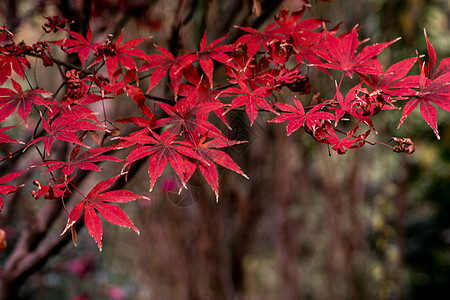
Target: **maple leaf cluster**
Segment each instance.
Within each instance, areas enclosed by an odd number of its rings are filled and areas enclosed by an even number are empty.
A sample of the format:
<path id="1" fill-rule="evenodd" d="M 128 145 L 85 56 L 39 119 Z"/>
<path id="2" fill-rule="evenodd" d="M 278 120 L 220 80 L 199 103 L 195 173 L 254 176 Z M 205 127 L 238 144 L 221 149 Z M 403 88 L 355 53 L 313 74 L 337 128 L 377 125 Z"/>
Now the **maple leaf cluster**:
<path id="1" fill-rule="evenodd" d="M 66 39 L 42 41 L 30 46 L 14 42 L 14 34 L 4 28 L 0 29 L 0 141 L 4 153 L 1 163 L 17 157 L 25 151 L 35 151 L 40 161 L 26 170 L 0 174 L 0 194 L 15 193 L 19 187 L 7 184 L 31 169 L 43 167 L 50 178 L 47 185 L 34 181 L 39 190 L 32 192 L 35 198 L 66 200 L 75 191 L 84 198 L 70 210 L 64 233 L 74 225 L 84 212 L 84 223 L 100 248 L 103 230 L 99 214 L 109 222 L 138 231 L 123 210 L 114 204 L 132 201 L 144 197 L 125 190 L 106 191 L 121 176 L 126 175 L 137 161 L 147 158 L 149 190 L 153 190 L 156 182 L 168 165 L 174 170 L 184 189 L 197 168 L 219 200 L 219 177 L 217 167 L 221 166 L 248 178 L 224 149 L 242 142 L 230 140 L 211 119 L 216 115 L 228 129 L 227 115 L 231 110 L 243 110 L 252 126 L 262 110 L 273 113 L 272 123 L 286 123 L 287 136 L 302 129 L 318 142 L 326 144 L 339 155 L 373 142 L 366 140 L 371 132 L 377 132 L 371 117 L 383 111 L 399 109 L 395 103 L 404 103 L 399 127 L 418 105 L 423 118 L 439 138 L 435 105 L 450 111 L 450 58 L 444 58 L 436 69 L 436 53 L 425 32 L 429 60 L 427 64 L 418 56 L 405 59 L 392 65 L 384 71 L 377 56 L 387 47 L 397 41 L 368 45 L 358 39 L 358 27 L 338 35 L 339 27 L 327 28 L 325 20 L 313 18 L 302 19 L 308 5 L 304 5 L 294 13 L 283 8 L 273 22 L 261 31 L 248 27 L 235 27 L 241 35 L 234 42 L 226 44 L 228 35 L 208 43 L 206 30 L 197 50 L 185 50 L 178 55 L 155 44 L 156 54 L 147 53 L 138 47 L 152 37 L 124 40 L 124 31 L 115 39 L 111 34 L 101 42 L 94 42 L 91 27 L 84 35 L 64 28 L 70 21 L 56 17 L 48 17 L 43 29 L 47 35 L 62 30 L 68 35 Z M 54 92 L 30 85 L 25 71 L 31 68 L 29 56 L 40 58 L 44 67 L 70 66 L 60 87 Z M 121 164 L 121 172 L 97 184 L 85 197 L 73 183 L 79 170 L 102 171 L 97 163 L 107 161 Z M 120 95 L 127 95 L 141 111 L 139 116 L 124 115 L 120 120 L 97 119 L 102 113 L 93 110 L 93 103 L 111 101 Z M 335 94 L 330 100 L 317 94 L 312 97 L 309 75 L 312 68 L 331 76 L 338 71 L 341 77 L 334 80 Z M 26 140 L 17 140 L 6 134 L 8 130 L 18 130 L 21 125 L 34 127 L 34 133 Z M 81 65 L 77 68 L 53 58 L 52 50 L 76 55 Z M 166 77 L 173 96 L 168 100 L 152 94 Z M 394 138 L 399 144 L 392 149 L 397 152 L 413 153 L 414 147 L 410 139 Z M 72 149 L 67 160 L 57 160 L 54 148 L 64 144 Z M 343 94 L 342 83 L 344 79 L 358 77 L 358 83 Z M 114 123 L 127 124 L 132 129 L 130 134 L 121 134 Z M 218 82 L 215 75 L 219 67 L 226 73 L 226 82 Z M 39 112 L 37 122 L 31 122 L 29 117 L 33 109 Z M 417 61 L 419 65 L 419 75 L 408 75 Z M 344 122 L 352 125 L 350 131 L 339 128 Z M 291 95 L 292 101 L 275 101 Z M 165 114 L 157 118 L 156 110 Z M 92 142 L 84 141 L 89 135 Z M 118 157 L 127 150 L 125 157 Z"/>

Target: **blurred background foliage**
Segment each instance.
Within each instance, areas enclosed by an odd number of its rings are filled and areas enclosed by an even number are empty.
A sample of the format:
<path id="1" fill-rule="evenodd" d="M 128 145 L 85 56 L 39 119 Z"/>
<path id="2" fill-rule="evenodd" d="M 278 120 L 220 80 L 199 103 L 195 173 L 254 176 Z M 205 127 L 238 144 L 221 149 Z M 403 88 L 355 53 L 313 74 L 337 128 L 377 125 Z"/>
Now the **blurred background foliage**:
<path id="1" fill-rule="evenodd" d="M 287 138 L 284 127 L 266 123 L 271 116 L 262 114 L 251 128 L 245 115 L 237 113 L 228 115 L 233 131 L 226 131 L 230 138 L 249 141 L 230 149 L 229 153 L 249 177 L 248 181 L 233 172 L 221 171 L 219 204 L 214 201 L 214 196 L 205 182 L 194 176 L 187 191 L 177 194 L 179 184 L 168 169 L 150 201 L 129 205 L 125 209 L 141 232 L 140 237 L 126 230 L 105 224 L 104 250 L 100 254 L 85 229 L 80 232 L 78 247 L 68 246 L 25 282 L 20 295 L 23 299 L 64 299 L 390 299 L 446 299 L 450 282 L 450 116 L 438 109 L 438 124 L 442 139 L 437 142 L 431 128 L 414 112 L 400 129 L 396 130 L 402 112 L 382 113 L 373 119 L 380 134 L 371 138 L 386 142 L 393 136 L 410 137 L 416 144 L 416 152 L 410 156 L 394 153 L 388 147 L 368 145 L 342 156 L 330 155 L 326 146 L 317 144 L 306 134 L 296 133 Z M 126 39 L 154 35 L 152 42 L 170 49 L 196 49 L 204 30 L 208 32 L 208 41 L 225 35 L 233 25 L 264 27 L 283 6 L 295 10 L 303 1 L 137 0 L 126 1 L 90 0 L 9 0 L 0 2 L 0 23 L 18 34 L 16 38 L 35 43 L 44 16 L 56 14 L 76 21 L 71 29 L 84 33 L 89 22 L 97 38 L 102 41 L 108 33 L 118 34 L 124 26 Z M 330 20 L 329 28 L 340 22 L 342 30 L 349 30 L 358 23 L 360 39 L 371 37 L 371 43 L 389 41 L 401 35 L 402 39 L 383 52 L 381 58 L 385 67 L 402 59 L 427 52 L 423 31 L 425 27 L 440 59 L 450 56 L 450 3 L 446 0 L 337 0 L 333 1 L 311 1 L 310 15 Z M 334 84 L 328 77 L 311 73 L 312 91 L 328 96 L 334 94 Z M 145 164 L 125 188 L 145 193 L 148 186 Z M 0 262 L 6 259 L 21 225 L 18 217 L 25 212 L 16 211 L 9 232 L 8 248 L 0 257 Z M 47 70 L 38 77 L 40 84 L 49 88 L 56 81 Z M 126 105 L 117 102 L 109 108 L 112 114 Z M 240 32 L 234 28 L 227 40 L 232 41 Z M 261 4 L 261 11 L 251 11 L 255 4 Z M 161 85 L 159 97 L 169 92 Z M 146 43 L 148 52 L 154 51 L 150 43 Z"/>

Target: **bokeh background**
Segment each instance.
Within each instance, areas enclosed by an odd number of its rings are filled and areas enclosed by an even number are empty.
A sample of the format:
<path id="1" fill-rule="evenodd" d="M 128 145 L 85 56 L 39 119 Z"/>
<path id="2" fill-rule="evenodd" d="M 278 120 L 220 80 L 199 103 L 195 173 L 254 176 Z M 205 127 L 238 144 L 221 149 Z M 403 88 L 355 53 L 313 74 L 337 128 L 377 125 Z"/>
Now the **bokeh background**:
<path id="1" fill-rule="evenodd" d="M 415 142 L 416 152 L 412 155 L 396 154 L 386 147 L 369 145 L 340 156 L 329 152 L 328 146 L 315 143 L 308 134 L 296 133 L 287 138 L 284 126 L 266 123 L 270 115 L 261 114 L 251 128 L 245 114 L 235 112 L 227 116 L 233 131 L 223 130 L 230 138 L 249 141 L 229 149 L 229 153 L 251 179 L 245 179 L 229 170 L 220 170 L 220 200 L 217 204 L 208 185 L 198 176 L 191 179 L 189 189 L 178 194 L 179 183 L 168 167 L 150 200 L 123 207 L 142 234 L 138 236 L 129 230 L 104 223 L 104 249 L 100 253 L 85 228 L 79 232 L 77 249 L 70 243 L 26 279 L 20 289 L 19 299 L 193 299 L 447 299 L 450 280 L 450 115 L 438 108 L 438 123 L 441 139 L 437 141 L 432 131 L 416 110 L 397 131 L 401 111 L 376 115 L 374 123 L 380 134 L 371 138 L 386 143 L 392 136 L 409 137 Z M 109 33 L 117 35 L 124 28 L 125 40 L 152 35 L 153 39 L 141 47 L 150 54 L 154 51 L 153 43 L 172 49 L 197 49 L 205 28 L 210 41 L 226 34 L 235 25 L 263 28 L 283 6 L 295 11 L 303 1 L 177 0 L 5 0 L 0 3 L 0 23 L 16 33 L 16 39 L 34 43 L 41 34 L 42 16 L 58 15 L 76 21 L 71 29 L 84 32 L 90 22 L 95 38 L 102 42 Z M 450 56 L 450 3 L 446 0 L 337 0 L 333 1 L 313 1 L 306 15 L 330 20 L 330 27 L 342 21 L 341 32 L 360 24 L 360 39 L 371 37 L 371 43 L 389 41 L 401 35 L 402 39 L 384 51 L 380 57 L 384 67 L 415 54 L 427 54 L 423 31 L 425 27 L 440 59 Z M 0 256 L 0 266 L 6 261 L 26 220 L 32 217 L 41 205 L 32 199 L 28 189 L 18 195 L 24 206 L 9 210 L 7 217 L 0 219 L 8 230 L 8 247 Z M 334 83 L 326 76 L 312 72 L 310 76 L 312 93 L 319 92 L 327 97 L 334 96 Z M 145 163 L 125 188 L 144 193 L 149 189 Z M 40 85 L 50 89 L 61 78 L 53 71 L 43 70 L 36 76 Z M 127 108 L 124 102 L 116 101 L 108 108 L 113 119 L 114 113 Z M 63 215 L 51 234 L 59 235 L 66 221 Z M 163 97 L 169 92 L 161 83 L 155 95 Z M 230 42 L 242 33 L 233 28 L 229 37 Z M 251 10 L 260 4 L 261 10 Z M 220 78 L 220 69 L 214 78 Z"/>

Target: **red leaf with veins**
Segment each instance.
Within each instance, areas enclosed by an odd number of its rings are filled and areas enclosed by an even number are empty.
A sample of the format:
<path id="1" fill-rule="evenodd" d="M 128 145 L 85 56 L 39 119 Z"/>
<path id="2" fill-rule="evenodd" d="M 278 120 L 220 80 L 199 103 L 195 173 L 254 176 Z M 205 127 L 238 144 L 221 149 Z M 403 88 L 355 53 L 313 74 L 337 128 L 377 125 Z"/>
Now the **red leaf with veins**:
<path id="1" fill-rule="evenodd" d="M 160 82 L 167 72 L 169 72 L 169 76 L 173 87 L 176 99 L 178 94 L 178 90 L 181 83 L 182 73 L 182 69 L 184 68 L 196 60 L 197 56 L 198 55 L 189 53 L 175 58 L 170 51 L 161 47 L 154 45 L 158 50 L 162 54 L 156 54 L 147 56 L 145 60 L 148 61 L 139 68 L 139 72 L 141 72 L 149 69 L 156 68 L 153 72 L 150 79 L 149 87 L 146 93 L 148 93 Z"/>
<path id="2" fill-rule="evenodd" d="M 32 141 L 27 147 L 28 147 L 42 140 L 45 148 L 48 154 L 50 154 L 50 150 L 55 139 L 66 142 L 73 143 L 85 147 L 90 148 L 82 143 L 74 132 L 81 130 L 100 130 L 104 131 L 105 129 L 101 127 L 95 125 L 85 120 L 67 119 L 68 118 L 59 117 L 53 120 L 50 124 L 46 121 L 44 117 L 41 117 L 43 127 L 47 131 L 48 135 L 40 137 Z"/>
<path id="3" fill-rule="evenodd" d="M 132 192 L 125 190 L 115 190 L 101 193 L 112 185 L 116 181 L 119 176 L 114 177 L 101 182 L 94 187 L 85 198 L 74 207 L 71 212 L 66 226 L 61 235 L 63 235 L 80 217 L 84 209 L 84 218 L 85 224 L 90 234 L 96 242 L 101 252 L 102 249 L 102 236 L 103 232 L 101 220 L 97 213 L 97 212 L 105 218 L 109 222 L 113 224 L 130 228 L 139 234 L 139 230 L 134 225 L 125 212 L 117 206 L 107 202 L 119 203 L 123 203 L 132 201 L 143 197 L 133 194 Z"/>
<path id="4" fill-rule="evenodd" d="M 325 125 L 324 135 L 320 136 L 323 140 L 320 142 L 325 142 L 332 145 L 332 149 L 336 151 L 339 154 L 345 154 L 348 149 L 358 148 L 364 145 L 366 137 L 370 134 L 370 129 L 365 132 L 365 133 L 360 135 L 356 137 L 353 136 L 356 131 L 359 127 L 357 125 L 352 128 L 346 135 L 342 140 L 338 137 L 336 132 L 332 125 L 328 121 Z"/>
<path id="5" fill-rule="evenodd" d="M 287 133 L 288 136 L 303 126 L 307 128 L 311 128 L 316 125 L 320 125 L 322 120 L 332 120 L 335 118 L 333 114 L 327 112 L 319 111 L 327 102 L 316 105 L 305 113 L 304 107 L 300 101 L 294 96 L 295 107 L 285 103 L 274 103 L 275 106 L 283 112 L 278 116 L 268 122 L 281 123 L 287 121 L 288 123 L 286 127 Z"/>
<path id="6" fill-rule="evenodd" d="M 129 145 L 138 144 L 129 154 L 124 168 L 129 168 L 131 163 L 145 157 L 149 157 L 149 165 L 148 170 L 150 182 L 150 186 L 149 190 L 152 191 L 156 180 L 163 173 L 168 161 L 185 187 L 185 163 L 183 157 L 185 156 L 202 161 L 202 158 L 192 150 L 183 145 L 175 142 L 176 138 L 180 135 L 171 133 L 169 130 L 165 130 L 160 136 L 151 130 L 150 135 L 146 135 L 143 130 L 138 134 L 126 137 L 122 137 L 121 139 L 127 141 Z"/>
<path id="7" fill-rule="evenodd" d="M 17 192 L 21 186 L 17 187 L 12 185 L 6 185 L 4 184 L 13 180 L 19 176 L 27 170 L 22 170 L 24 171 L 20 171 L 7 174 L 1 177 L 0 178 L 0 211 L 2 210 L 3 206 L 3 201 L 4 201 L 1 195 L 6 195 L 8 194 Z"/>
<path id="8" fill-rule="evenodd" d="M 436 53 L 434 48 L 430 42 L 427 35 L 426 30 L 427 29 L 424 29 L 424 33 L 427 45 L 427 49 L 429 57 L 429 60 L 427 68 L 424 69 L 426 76 L 426 77 L 431 79 L 434 74 L 437 58 Z"/>
<path id="9" fill-rule="evenodd" d="M 380 73 L 372 65 L 371 60 L 379 54 L 386 47 L 400 39 L 400 37 L 390 42 L 372 45 L 364 47 L 360 53 L 356 54 L 356 49 L 360 43 L 357 37 L 357 27 L 354 27 L 351 32 L 345 33 L 337 37 L 331 33 L 326 34 L 323 43 L 326 49 L 316 48 L 316 54 L 326 61 L 327 63 L 316 64 L 313 66 L 333 69 L 342 70 L 346 76 L 352 78 L 353 73 L 372 74 Z"/>
<path id="10" fill-rule="evenodd" d="M 420 104 L 420 111 L 423 118 L 433 130 L 437 138 L 440 139 L 437 127 L 437 115 L 435 107 L 431 103 L 435 104 L 447 111 L 450 111 L 450 72 L 444 73 L 433 80 L 427 79 L 425 75 L 425 68 L 422 68 L 419 82 L 420 90 L 417 94 L 417 96 L 407 102 L 403 110 L 402 116 L 398 127 L 400 127 L 404 121 L 415 108 Z"/>
<path id="11" fill-rule="evenodd" d="M 245 106 L 245 110 L 250 120 L 250 125 L 252 125 L 258 114 L 258 107 L 272 112 L 278 114 L 273 108 L 271 104 L 265 99 L 262 97 L 267 97 L 272 92 L 273 88 L 269 86 L 265 86 L 259 87 L 251 91 L 248 86 L 244 83 L 238 79 L 239 88 L 228 88 L 225 92 L 240 95 L 235 97 L 232 101 L 230 106 L 225 113 L 229 111 L 234 108 Z"/>
<path id="12" fill-rule="evenodd" d="M 343 117 L 346 112 L 360 121 L 364 123 L 369 126 L 376 132 L 375 128 L 370 117 L 371 116 L 364 116 L 360 111 L 361 109 L 359 105 L 357 100 L 359 99 L 358 94 L 361 89 L 361 83 L 350 89 L 348 93 L 346 94 L 345 99 L 339 90 L 337 83 L 336 84 L 336 98 L 339 105 L 336 109 L 335 114 L 336 118 L 335 119 L 335 127 L 339 120 Z"/>
<path id="13" fill-rule="evenodd" d="M 67 33 L 68 32 L 73 39 L 66 39 L 59 41 L 53 42 L 54 44 L 62 46 L 64 51 L 68 53 L 77 53 L 84 69 L 85 61 L 86 61 L 90 53 L 97 45 L 97 43 L 92 43 L 92 34 L 90 26 L 89 26 L 87 31 L 86 38 L 79 33 L 70 30 L 64 29 Z"/>
<path id="14" fill-rule="evenodd" d="M 188 97 L 196 92 L 199 100 L 200 104 L 212 102 L 217 104 L 217 108 L 212 111 L 217 115 L 217 116 L 225 125 L 231 129 L 227 123 L 226 118 L 223 114 L 225 110 L 224 110 L 222 102 L 219 100 L 219 96 L 226 97 L 228 95 L 216 89 L 211 89 L 209 81 L 206 77 L 200 77 L 196 69 L 191 64 L 190 67 L 186 68 L 183 73 L 188 81 L 194 85 L 184 84 L 180 84 L 179 95 L 184 97 Z M 204 112 L 198 112 L 198 118 L 202 119 L 206 119 L 211 111 L 204 110 Z"/>
<path id="15" fill-rule="evenodd" d="M 234 47 L 231 45 L 226 45 L 218 46 L 219 43 L 225 39 L 229 35 L 219 38 L 212 42 L 207 46 L 207 42 L 206 29 L 205 31 L 200 44 L 200 50 L 197 54 L 199 58 L 200 65 L 202 69 L 205 73 L 210 83 L 211 89 L 213 85 L 213 77 L 214 65 L 213 60 L 226 64 L 231 58 L 224 52 L 229 52 L 233 50 Z"/>
<path id="16" fill-rule="evenodd" d="M 302 32 L 311 31 L 317 29 L 323 25 L 326 20 L 312 18 L 300 21 L 305 11 L 307 6 L 303 5 L 298 10 L 294 11 L 289 15 L 289 10 L 285 8 L 281 8 L 280 15 L 275 16 L 276 23 L 280 26 L 273 31 L 283 34 L 282 35 L 286 38 L 293 37 L 298 34 L 302 34 Z"/>
<path id="17" fill-rule="evenodd" d="M 123 29 L 115 43 L 113 43 L 108 40 L 106 43 L 98 45 L 96 49 L 103 49 L 102 46 L 108 49 L 102 53 L 100 53 L 104 55 L 98 55 L 93 63 L 93 65 L 106 59 L 106 65 L 108 73 L 110 80 L 117 69 L 120 64 L 127 69 L 136 69 L 136 62 L 130 57 L 132 56 L 136 57 L 140 59 L 145 60 L 147 56 L 142 50 L 134 48 L 148 38 L 151 38 L 151 36 L 143 38 L 134 39 L 126 42 L 122 45 L 123 37 Z"/>
<path id="18" fill-rule="evenodd" d="M 160 106 L 170 117 L 158 119 L 153 125 L 153 129 L 164 126 L 171 126 L 168 130 L 173 134 L 178 134 L 186 131 L 192 134 L 196 134 L 197 132 L 202 135 L 207 134 L 212 137 L 216 137 L 225 138 L 222 132 L 214 125 L 207 121 L 206 117 L 211 111 L 220 109 L 224 106 L 220 101 L 208 102 L 203 102 L 199 103 L 200 98 L 199 89 L 201 83 L 200 81 L 195 90 L 191 92 L 189 96 L 181 99 L 173 106 L 168 105 L 164 103 L 159 103 Z"/>
<path id="19" fill-rule="evenodd" d="M 213 139 L 206 142 L 206 136 L 199 137 L 196 133 L 195 135 L 190 135 L 183 144 L 194 150 L 202 160 L 198 162 L 199 169 L 213 190 L 216 196 L 216 200 L 217 202 L 219 197 L 218 192 L 218 172 L 215 163 L 234 171 L 248 179 L 247 175 L 245 175 L 237 164 L 233 161 L 229 155 L 222 151 L 213 148 L 221 148 L 241 143 L 241 142 L 219 139 Z M 185 179 L 187 181 L 195 170 L 195 167 L 191 167 L 190 170 Z M 191 164 L 196 162 L 188 158 L 185 163 Z"/>
<path id="20" fill-rule="evenodd" d="M 16 92 L 10 89 L 6 88 L 0 88 L 0 123 L 2 122 L 14 112 L 17 106 L 18 113 L 25 123 L 27 125 L 28 116 L 31 110 L 31 105 L 33 104 L 42 105 L 48 107 L 44 98 L 48 98 L 52 97 L 50 92 L 44 90 L 38 89 L 23 91 L 19 83 L 11 79 L 13 85 Z"/>
<path id="21" fill-rule="evenodd" d="M 294 49 L 295 55 L 294 53 L 295 58 L 298 63 L 303 63 L 305 60 L 311 64 L 316 65 L 321 64 L 322 62 L 319 57 L 315 54 L 316 45 L 320 42 L 323 37 L 323 32 L 304 31 L 300 31 L 293 34 L 293 43 Z M 322 71 L 325 69 L 317 67 Z"/>
<path id="22" fill-rule="evenodd" d="M 19 143 L 24 144 L 23 142 L 13 139 L 4 133 L 3 132 L 10 129 L 19 126 L 17 125 L 13 126 L 9 126 L 1 128 L 0 129 L 0 143 Z"/>
<path id="23" fill-rule="evenodd" d="M 51 111 L 49 111 L 49 118 L 52 119 L 60 113 L 61 117 L 65 119 L 73 119 L 78 120 L 85 119 L 90 120 L 97 124 L 101 125 L 101 123 L 98 119 L 95 112 L 86 106 L 80 105 L 71 105 L 67 103 L 61 103 L 57 101 L 50 102 Z"/>
<path id="24" fill-rule="evenodd" d="M 247 44 L 248 48 L 248 53 L 249 57 L 253 57 L 259 50 L 262 42 L 266 50 L 268 50 L 268 45 L 271 41 L 275 40 L 279 40 L 283 39 L 283 36 L 276 32 L 275 33 L 274 26 L 277 24 L 269 24 L 262 33 L 256 29 L 249 27 L 234 26 L 248 33 L 243 35 L 235 42 L 235 45 L 242 44 Z"/>
<path id="25" fill-rule="evenodd" d="M 436 73 L 434 72 L 436 63 L 436 54 L 433 46 L 429 41 L 425 30 L 425 36 L 427 43 L 429 55 L 429 62 L 427 68 L 423 62 L 421 69 L 419 80 L 419 91 L 414 98 L 408 101 L 404 107 L 401 119 L 398 127 L 400 127 L 404 121 L 415 108 L 420 104 L 420 111 L 423 118 L 433 130 L 437 138 L 440 139 L 437 127 L 437 116 L 436 109 L 432 104 L 432 103 L 437 105 L 446 111 L 450 111 L 450 76 L 449 59 L 443 59 Z"/>
<path id="26" fill-rule="evenodd" d="M 363 81 L 375 90 L 383 92 L 384 94 L 392 96 L 409 97 L 415 94 L 415 92 L 412 88 L 417 88 L 417 76 L 411 76 L 405 77 L 417 60 L 417 57 L 416 57 L 403 60 L 389 67 L 381 77 L 379 74 L 370 74 L 366 77 L 367 76 L 363 76 Z M 381 66 L 379 63 L 376 65 L 376 69 L 381 72 Z"/>
<path id="27" fill-rule="evenodd" d="M 88 150 L 80 154 L 81 145 L 77 145 L 72 151 L 70 155 L 69 162 L 53 160 L 48 160 L 45 162 L 32 167 L 43 166 L 49 166 L 45 174 L 61 168 L 64 175 L 67 176 L 71 174 L 75 171 L 75 168 L 86 170 L 97 171 L 101 171 L 102 169 L 93 163 L 108 160 L 118 162 L 122 160 L 113 156 L 105 155 L 100 155 L 112 149 L 108 148 L 100 148 Z"/>
<path id="28" fill-rule="evenodd" d="M 96 78 L 102 93 L 114 93 L 115 95 L 119 95 L 123 93 L 128 90 L 131 86 L 137 90 L 139 85 L 139 81 L 136 69 L 132 69 L 128 70 L 125 68 L 118 68 L 111 77 L 107 80 L 100 75 Z M 137 86 L 133 86 L 129 83 L 134 82 L 132 81 L 136 82 Z M 125 70 L 125 75 L 123 71 L 123 70 Z"/>
<path id="29" fill-rule="evenodd" d="M 5 50 L 3 55 L 0 51 L 0 85 L 3 85 L 7 79 L 11 78 L 13 70 L 17 74 L 23 79 L 25 78 L 25 68 L 30 68 L 31 65 L 25 56 L 18 56 Z M 0 49 L 1 51 L 3 47 L 1 47 Z"/>

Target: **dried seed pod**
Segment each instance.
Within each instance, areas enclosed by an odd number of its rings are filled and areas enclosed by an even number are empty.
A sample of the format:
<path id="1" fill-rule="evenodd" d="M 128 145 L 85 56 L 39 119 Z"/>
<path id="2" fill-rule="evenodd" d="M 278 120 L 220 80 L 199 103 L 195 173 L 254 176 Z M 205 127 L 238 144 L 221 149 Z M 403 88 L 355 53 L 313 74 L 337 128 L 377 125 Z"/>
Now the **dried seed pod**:
<path id="1" fill-rule="evenodd" d="M 394 141 L 398 144 L 393 147 L 393 151 L 399 153 L 405 153 L 410 154 L 414 153 L 415 149 L 415 148 L 414 144 L 410 138 L 401 138 L 393 137 L 387 142 Z"/>

